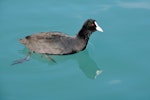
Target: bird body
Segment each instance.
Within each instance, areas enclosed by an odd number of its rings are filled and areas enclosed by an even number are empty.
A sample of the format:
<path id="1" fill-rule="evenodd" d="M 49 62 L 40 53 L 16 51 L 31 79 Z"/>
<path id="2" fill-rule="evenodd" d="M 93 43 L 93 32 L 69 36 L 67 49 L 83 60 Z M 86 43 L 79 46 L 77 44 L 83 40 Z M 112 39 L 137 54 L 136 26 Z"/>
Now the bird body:
<path id="1" fill-rule="evenodd" d="M 23 39 L 20 39 L 21 44 L 22 43 L 33 52 L 35 52 L 45 54 L 50 54 L 61 55 L 72 54 L 80 51 L 85 49 L 88 42 L 89 38 L 92 33 L 93 32 L 97 30 L 102 31 L 103 31 L 98 25 L 96 21 L 92 19 L 88 19 L 84 24 L 81 29 L 76 36 L 70 36 L 61 32 L 43 32 L 35 34 L 29 35 L 31 36 L 27 36 Z"/>
<path id="2" fill-rule="evenodd" d="M 70 36 L 60 32 L 42 32 L 42 33 L 30 35 L 23 39 L 20 39 L 20 42 L 25 45 L 27 45 L 25 46 L 31 50 L 31 51 L 44 54 L 63 55 L 70 54 L 72 54 L 78 52 L 84 49 L 86 45 L 87 40 L 86 42 L 84 39 L 80 38 L 77 37 L 79 36 Z"/>

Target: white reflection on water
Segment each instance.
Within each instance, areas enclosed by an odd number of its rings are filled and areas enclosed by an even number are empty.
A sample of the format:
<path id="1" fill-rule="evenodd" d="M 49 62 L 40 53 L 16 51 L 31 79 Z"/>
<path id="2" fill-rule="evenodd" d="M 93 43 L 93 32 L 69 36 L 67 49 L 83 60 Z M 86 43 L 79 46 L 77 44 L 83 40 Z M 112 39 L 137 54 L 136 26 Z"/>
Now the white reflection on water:
<path id="1" fill-rule="evenodd" d="M 111 9 L 115 7 L 127 8 L 134 9 L 145 9 L 150 10 L 150 2 L 146 1 L 133 1 L 135 2 L 131 1 L 132 2 L 126 1 L 115 1 L 111 4 L 107 4 L 107 3 L 99 5 L 97 5 L 97 9 L 98 7 L 100 11 L 106 11 Z"/>
<path id="2" fill-rule="evenodd" d="M 140 8 L 138 9 L 142 8 L 140 9 L 146 9 L 150 10 L 150 2 L 146 2 L 142 1 L 138 2 L 125 2 L 120 1 L 116 3 L 118 4 L 117 5 L 120 7 L 127 8 Z"/>
<path id="3" fill-rule="evenodd" d="M 112 80 L 108 83 L 111 85 L 114 85 L 122 83 L 122 80 L 117 79 L 116 80 Z"/>

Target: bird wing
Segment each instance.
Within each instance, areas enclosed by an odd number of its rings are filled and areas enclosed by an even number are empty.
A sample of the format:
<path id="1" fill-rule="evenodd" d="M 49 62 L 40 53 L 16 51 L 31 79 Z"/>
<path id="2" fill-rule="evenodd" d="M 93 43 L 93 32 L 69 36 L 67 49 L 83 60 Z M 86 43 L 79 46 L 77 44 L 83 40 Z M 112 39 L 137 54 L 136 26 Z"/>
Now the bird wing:
<path id="1" fill-rule="evenodd" d="M 42 32 L 44 33 L 35 34 L 28 36 L 24 39 L 22 41 L 24 40 L 25 41 L 24 45 L 25 44 L 27 48 L 28 48 L 32 51 L 39 53 L 55 54 L 67 54 L 72 52 L 72 48 L 71 45 L 69 45 L 73 40 L 74 38 L 65 34 L 58 32 Z"/>

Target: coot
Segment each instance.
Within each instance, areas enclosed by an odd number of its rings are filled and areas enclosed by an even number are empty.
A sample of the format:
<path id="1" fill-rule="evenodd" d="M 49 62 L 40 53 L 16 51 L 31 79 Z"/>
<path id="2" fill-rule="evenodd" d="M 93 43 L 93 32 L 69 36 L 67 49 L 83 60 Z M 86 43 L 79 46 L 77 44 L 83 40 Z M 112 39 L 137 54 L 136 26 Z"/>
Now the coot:
<path id="1" fill-rule="evenodd" d="M 13 64 L 23 63 L 22 62 L 29 60 L 31 53 L 34 52 L 46 55 L 48 58 L 55 62 L 55 61 L 48 56 L 49 55 L 65 55 L 72 54 L 76 53 L 85 49 L 89 39 L 90 35 L 97 30 L 98 31 L 103 32 L 102 28 L 97 24 L 96 20 L 92 19 L 88 19 L 83 25 L 81 29 L 78 33 L 78 34 L 74 36 L 70 36 L 66 34 L 59 32 L 43 32 L 35 34 L 30 35 L 25 37 L 24 39 L 20 39 L 19 41 L 27 47 L 30 51 L 27 57 L 16 61 Z"/>

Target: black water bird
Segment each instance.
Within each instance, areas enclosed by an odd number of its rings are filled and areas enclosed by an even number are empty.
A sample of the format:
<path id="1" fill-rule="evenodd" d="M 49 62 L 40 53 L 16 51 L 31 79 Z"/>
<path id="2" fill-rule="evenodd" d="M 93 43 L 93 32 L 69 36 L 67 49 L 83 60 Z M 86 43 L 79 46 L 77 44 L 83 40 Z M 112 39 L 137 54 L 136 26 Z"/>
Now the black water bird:
<path id="1" fill-rule="evenodd" d="M 21 63 L 30 59 L 30 55 L 34 52 L 38 53 L 43 54 L 53 61 L 56 62 L 48 55 L 64 55 L 73 54 L 83 50 L 86 48 L 89 38 L 92 33 L 93 32 L 98 31 L 103 32 L 102 28 L 97 24 L 96 20 L 92 19 L 89 19 L 86 21 L 85 22 L 80 30 L 77 35 L 73 36 L 70 36 L 61 32 L 43 32 L 35 34 L 30 35 L 25 37 L 24 39 L 20 39 L 19 41 L 27 47 L 30 51 L 27 56 L 27 57 L 16 61 L 12 64 L 16 64 Z"/>

